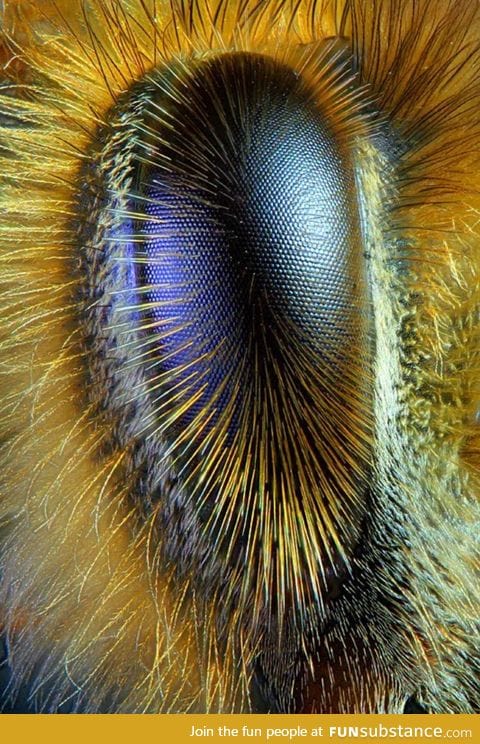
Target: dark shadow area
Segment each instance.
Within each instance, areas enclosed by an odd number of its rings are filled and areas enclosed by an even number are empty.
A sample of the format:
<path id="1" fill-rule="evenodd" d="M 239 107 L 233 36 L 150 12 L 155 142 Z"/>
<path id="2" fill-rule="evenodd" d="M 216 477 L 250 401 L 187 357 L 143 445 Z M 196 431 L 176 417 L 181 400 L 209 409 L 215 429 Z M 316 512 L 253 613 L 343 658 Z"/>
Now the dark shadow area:
<path id="1" fill-rule="evenodd" d="M 411 696 L 407 701 L 405 705 L 403 713 L 406 714 L 428 714 L 428 710 L 424 707 L 416 700 L 414 696 Z"/>

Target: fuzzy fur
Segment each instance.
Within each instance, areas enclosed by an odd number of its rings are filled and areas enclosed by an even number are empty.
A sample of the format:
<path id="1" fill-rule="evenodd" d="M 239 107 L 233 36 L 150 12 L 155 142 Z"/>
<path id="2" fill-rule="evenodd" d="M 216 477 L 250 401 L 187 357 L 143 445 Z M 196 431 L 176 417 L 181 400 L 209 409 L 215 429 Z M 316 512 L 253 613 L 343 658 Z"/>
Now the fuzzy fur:
<path id="1" fill-rule="evenodd" d="M 141 712 L 244 711 L 256 709 L 258 693 L 271 710 L 398 712 L 413 694 L 433 712 L 470 712 L 479 708 L 479 564 L 480 238 L 479 7 L 468 0 L 391 0 L 327 0 L 193 3 L 144 0 L 74 0 L 67 2 L 6 1 L 1 52 L 5 79 L 1 94 L 0 282 L 1 492 L 0 616 L 8 643 L 13 695 L 24 684 L 38 710 Z M 88 320 L 81 285 L 85 224 L 94 248 L 109 225 L 97 220 L 119 219 L 122 206 L 104 209 L 85 198 L 89 169 L 98 167 L 100 132 L 108 131 L 119 99 L 159 64 L 239 50 L 291 58 L 296 44 L 318 44 L 332 36 L 346 41 L 365 112 L 349 92 L 345 105 L 352 109 L 353 131 L 375 335 L 371 397 L 364 402 L 371 420 L 369 494 L 363 509 L 362 534 L 338 596 L 319 608 L 306 604 L 299 619 L 294 611 L 279 622 L 250 593 L 245 602 L 223 604 L 223 586 L 205 588 L 193 571 L 176 571 L 180 548 L 170 548 L 169 520 L 193 521 L 173 508 L 190 503 L 169 473 L 168 459 L 153 476 L 167 503 L 161 521 L 155 509 L 141 508 L 132 473 L 133 443 L 115 435 L 117 410 L 99 404 L 113 394 L 101 362 L 102 344 Z M 100 172 L 127 190 L 121 160 L 107 157 Z M 346 126 L 342 107 L 331 115 L 339 128 Z M 129 411 L 133 428 L 141 411 Z M 370 111 L 379 124 L 365 124 Z"/>

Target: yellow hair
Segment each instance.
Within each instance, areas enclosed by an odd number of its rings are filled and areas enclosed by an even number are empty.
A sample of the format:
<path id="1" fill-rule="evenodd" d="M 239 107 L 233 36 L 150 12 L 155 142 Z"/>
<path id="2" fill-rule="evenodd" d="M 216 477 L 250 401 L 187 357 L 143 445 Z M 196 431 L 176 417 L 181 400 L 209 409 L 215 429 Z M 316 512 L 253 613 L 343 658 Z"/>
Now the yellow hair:
<path id="1" fill-rule="evenodd" d="M 469 712 L 479 705 L 478 659 L 480 594 L 478 576 L 480 352 L 480 154 L 479 7 L 468 0 L 303 0 L 158 1 L 152 0 L 6 0 L 0 51 L 5 76 L 0 98 L 0 236 L 1 493 L 0 617 L 8 642 L 14 689 L 27 683 L 38 709 L 131 712 L 249 711 L 256 707 L 252 684 L 257 655 L 262 656 L 265 674 L 275 681 L 281 657 L 297 665 L 291 628 L 279 634 L 283 651 L 241 604 L 220 622 L 222 595 L 205 596 L 194 576 L 182 576 L 162 558 L 156 513 L 143 515 L 132 497 L 125 449 L 107 447 L 113 422 L 99 416 L 85 362 L 89 352 L 79 296 L 78 214 L 87 223 L 93 214 L 83 211 L 84 174 L 100 132 L 120 98 L 159 65 L 234 51 L 254 52 L 293 61 L 298 49 L 338 36 L 351 51 L 356 86 L 380 122 L 388 122 L 398 142 L 390 160 L 371 138 L 367 114 L 350 92 L 345 103 L 355 114 L 345 124 L 340 108 L 331 115 L 357 142 L 358 185 L 364 196 L 375 342 L 370 420 L 372 489 L 364 557 L 352 559 L 352 573 L 365 571 L 369 592 L 362 596 L 344 594 L 328 615 L 332 626 L 318 642 L 324 657 L 317 659 L 308 640 L 299 676 L 317 670 L 300 695 L 304 709 L 322 711 L 401 711 L 411 694 L 437 712 Z M 296 694 L 283 681 L 274 693 L 285 711 Z"/>

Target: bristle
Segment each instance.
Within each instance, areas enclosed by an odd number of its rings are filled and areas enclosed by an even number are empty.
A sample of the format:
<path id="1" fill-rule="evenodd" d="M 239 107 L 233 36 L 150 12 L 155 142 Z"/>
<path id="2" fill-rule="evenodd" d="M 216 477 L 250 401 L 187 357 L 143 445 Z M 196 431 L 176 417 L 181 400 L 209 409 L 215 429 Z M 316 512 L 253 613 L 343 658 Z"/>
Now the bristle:
<path id="1" fill-rule="evenodd" d="M 415 694 L 434 712 L 470 712 L 478 708 L 478 560 L 480 359 L 479 108 L 480 10 L 467 0 L 374 0 L 171 1 L 137 0 L 6 0 L 0 51 L 5 80 L 0 91 L 1 225 L 0 367 L 2 396 L 0 524 L 6 525 L 1 551 L 0 605 L 15 690 L 26 684 L 37 710 L 172 712 L 253 710 L 252 678 L 271 710 L 397 712 Z M 162 219 L 146 215 L 160 199 L 140 190 L 134 174 L 175 167 L 161 157 L 174 107 L 191 107 L 191 159 L 202 173 L 200 106 L 186 83 L 212 60 L 234 54 L 255 55 L 293 71 L 335 135 L 342 157 L 354 174 L 366 278 L 365 307 L 355 298 L 354 307 L 372 317 L 348 350 L 341 379 L 322 343 L 309 347 L 288 322 L 274 322 L 275 347 L 267 331 L 246 349 L 240 338 L 165 368 L 166 358 L 151 339 L 163 342 L 185 330 L 185 321 L 154 316 L 166 301 L 150 296 L 148 241 L 162 236 Z M 238 364 L 206 400 L 205 368 L 233 348 Z M 193 183 L 201 204 L 218 207 L 207 179 L 198 175 Z M 241 80 L 216 112 L 244 107 Z M 130 270 L 142 277 L 135 299 L 122 283 Z M 130 222 L 133 258 L 121 231 Z M 213 132 L 210 151 L 224 158 Z M 205 77 L 213 98 L 219 80 Z M 224 157 L 225 173 L 236 158 Z M 145 222 L 156 226 L 146 238 Z"/>

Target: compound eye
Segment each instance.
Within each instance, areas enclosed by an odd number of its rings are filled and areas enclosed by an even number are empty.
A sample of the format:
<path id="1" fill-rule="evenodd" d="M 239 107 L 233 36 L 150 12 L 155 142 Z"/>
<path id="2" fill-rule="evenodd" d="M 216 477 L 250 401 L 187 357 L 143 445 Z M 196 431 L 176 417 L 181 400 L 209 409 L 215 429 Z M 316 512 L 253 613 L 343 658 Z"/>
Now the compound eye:
<path id="1" fill-rule="evenodd" d="M 249 555 L 261 555 L 263 581 L 286 585 L 280 596 L 300 602 L 321 592 L 347 559 L 359 533 L 370 464 L 371 362 L 370 303 L 360 218 L 354 139 L 345 133 L 356 128 L 348 108 L 359 109 L 345 94 L 344 72 L 336 101 L 335 74 L 324 58 L 310 77 L 326 77 L 321 98 L 308 76 L 283 60 L 242 51 L 176 64 L 151 74 L 114 113 L 99 162 L 122 162 L 122 168 L 99 168 L 99 181 L 109 207 L 98 221 L 104 232 L 84 236 L 87 247 L 84 271 L 97 294 L 100 302 L 88 305 L 96 346 L 94 375 L 104 374 L 109 388 L 107 408 L 115 419 L 115 437 L 136 448 L 135 461 L 143 460 L 143 502 L 159 501 L 160 518 L 172 472 L 184 491 L 174 499 L 184 517 L 169 554 L 177 562 L 187 540 L 199 543 L 211 562 L 206 574 L 239 570 Z M 169 506 L 165 506 L 164 527 L 171 525 Z M 294 543 L 280 550 L 281 535 Z"/>
<path id="2" fill-rule="evenodd" d="M 303 378 L 302 357 L 308 358 L 325 385 L 339 386 L 352 364 L 352 352 L 365 354 L 365 272 L 359 259 L 360 241 L 352 164 L 336 139 L 330 124 L 301 78 L 285 65 L 257 55 L 231 54 L 201 64 L 171 91 L 168 118 L 158 126 L 158 110 L 162 109 L 162 96 L 153 102 L 146 122 L 157 137 L 152 138 L 152 163 L 142 168 L 140 182 L 145 207 L 139 256 L 138 282 L 144 293 L 144 306 L 154 325 L 153 353 L 160 369 L 176 378 L 175 389 L 181 400 L 183 425 L 194 420 L 202 432 L 218 426 L 226 410 L 230 411 L 228 428 L 239 428 L 245 405 L 238 391 L 253 385 L 264 364 L 281 378 L 284 370 Z"/>

